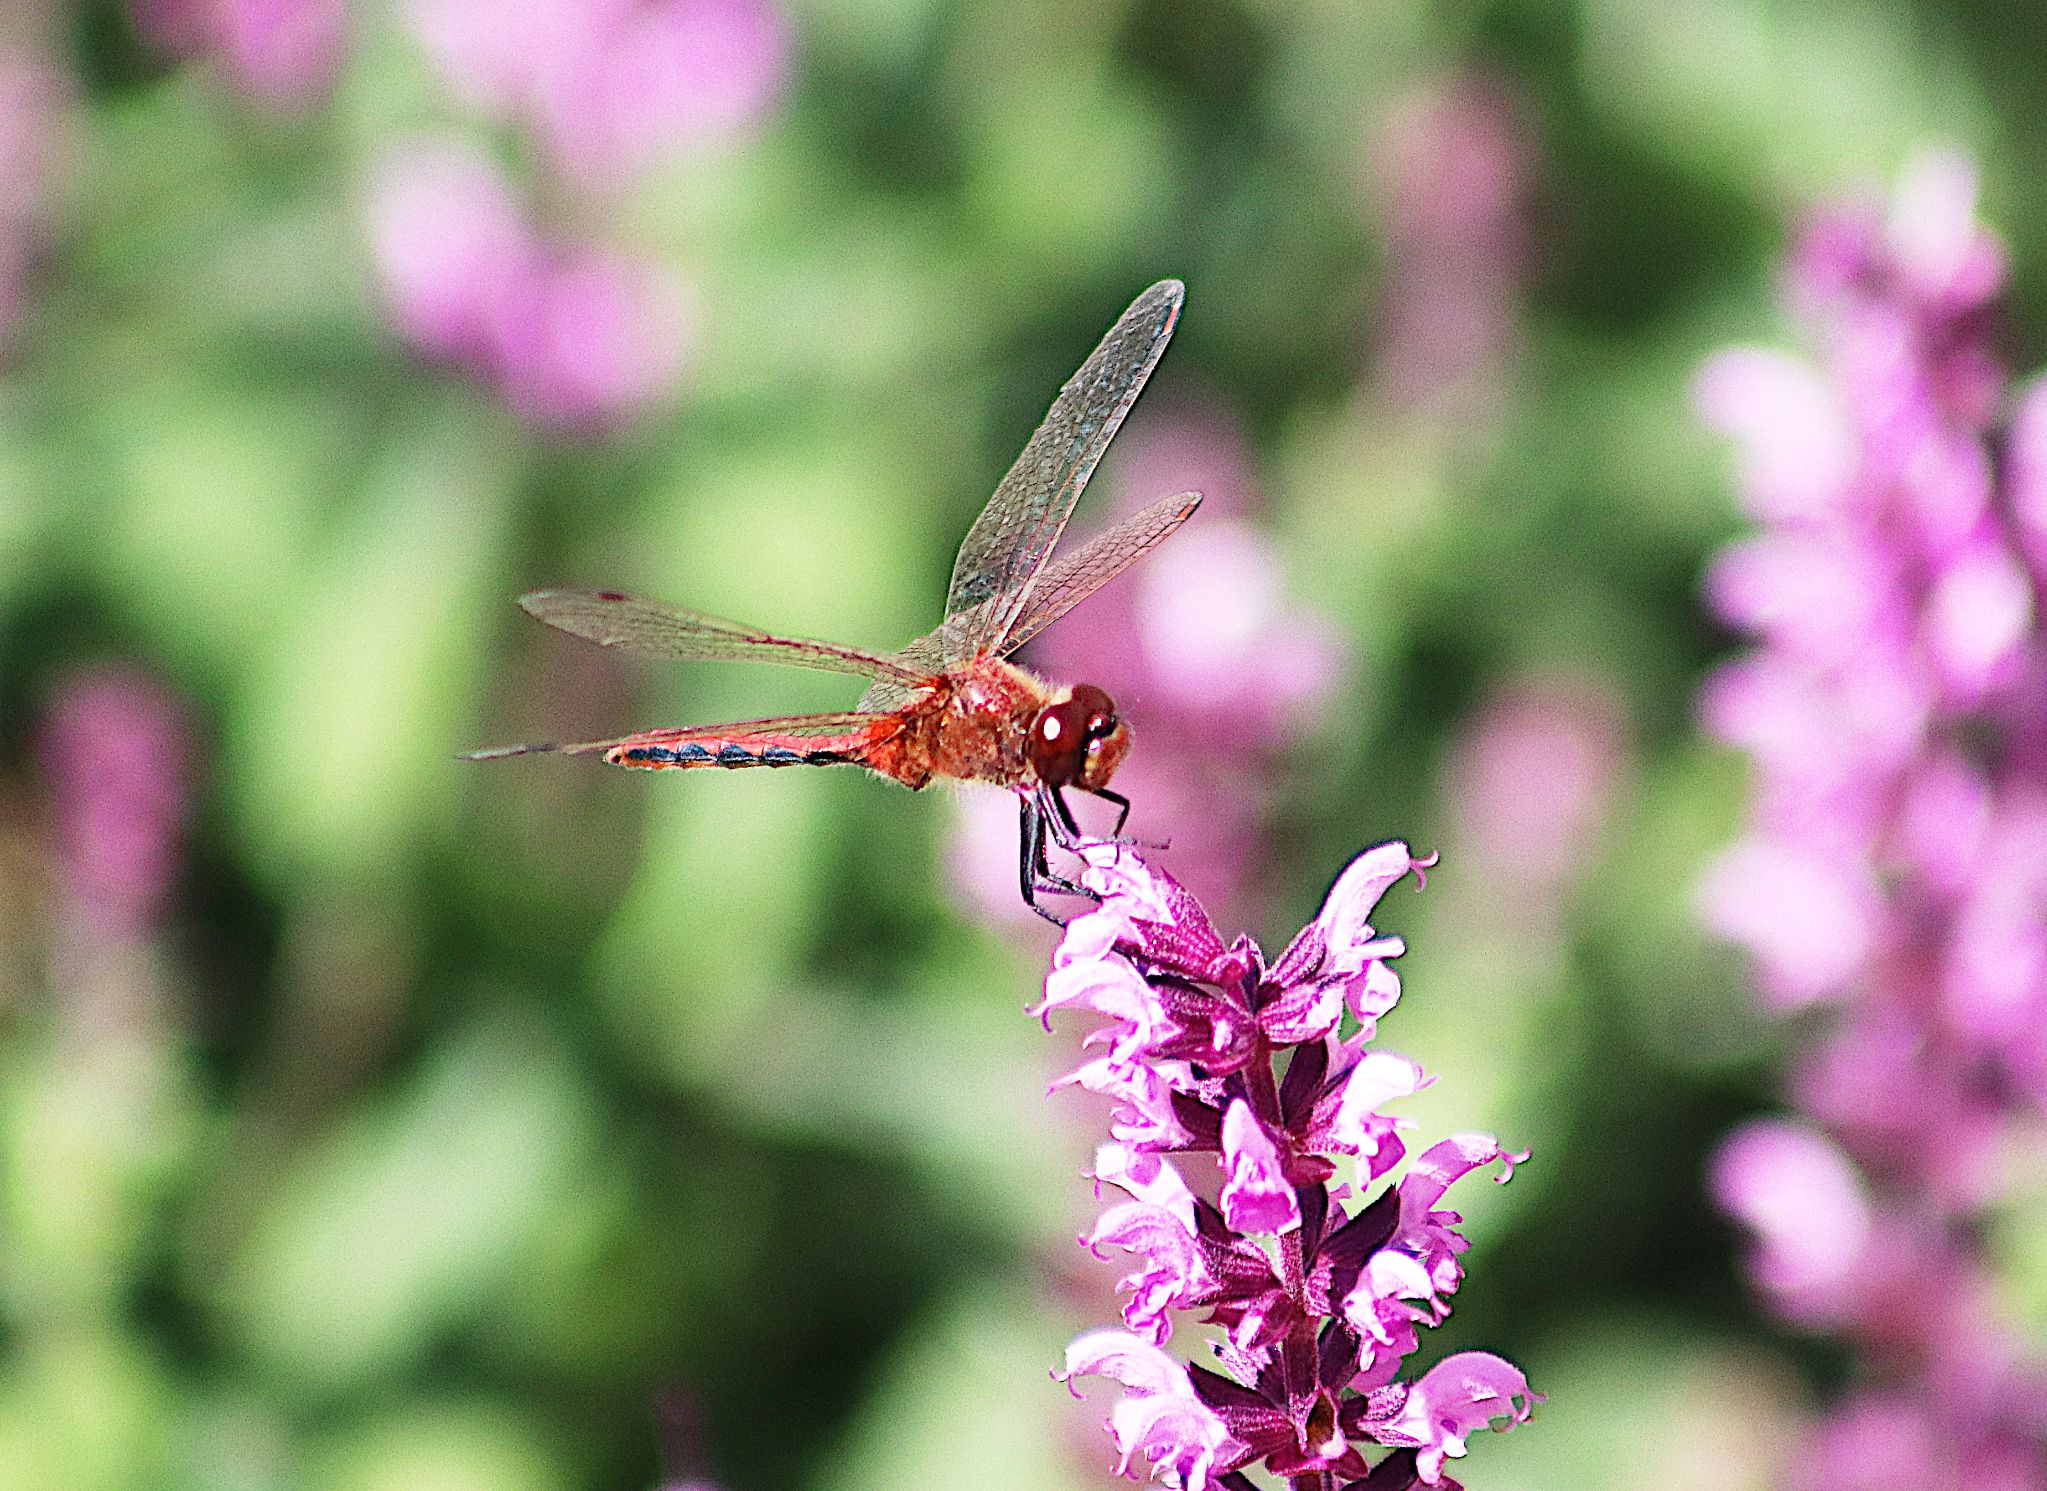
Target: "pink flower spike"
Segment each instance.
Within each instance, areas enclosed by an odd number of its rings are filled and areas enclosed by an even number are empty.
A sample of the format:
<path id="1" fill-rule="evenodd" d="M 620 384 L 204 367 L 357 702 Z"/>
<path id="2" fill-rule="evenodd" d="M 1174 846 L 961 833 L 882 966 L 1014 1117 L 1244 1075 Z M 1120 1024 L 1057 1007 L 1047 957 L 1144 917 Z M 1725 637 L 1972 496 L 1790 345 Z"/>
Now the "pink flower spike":
<path id="1" fill-rule="evenodd" d="M 1700 700 L 1706 727 L 1749 757 L 1755 787 L 1743 837 L 1700 882 L 1701 921 L 1751 954 L 1757 997 L 1775 1012 L 1804 1007 L 1787 1090 L 1804 1116 L 1747 1123 L 1727 1136 L 1708 1174 L 1718 1204 L 1753 1233 L 1749 1275 L 1781 1318 L 1840 1337 L 1855 1390 L 1827 1411 L 1786 1483 L 1798 1491 L 1925 1485 L 2033 1491 L 2047 1462 L 2047 1361 L 1991 1325 L 1995 1221 L 2012 1203 L 2010 1153 L 2035 1149 L 2047 1116 L 2047 711 L 2047 529 L 2047 402 L 2011 382 L 2001 361 L 2005 250 L 1977 218 L 1978 172 L 1962 152 L 1917 153 L 1899 177 L 1887 214 L 1868 204 L 1827 210 L 1800 235 L 1787 262 L 1788 301 L 1809 356 L 1741 350 L 1720 354 L 1699 375 L 1707 419 L 1737 437 L 1746 507 L 1762 524 L 1712 564 L 1708 595 L 1723 619 L 1753 636 L 1753 649 L 1715 672 Z"/>
<path id="2" fill-rule="evenodd" d="M 1228 1177 L 1221 1195 L 1223 1213 L 1232 1230 L 1244 1233 L 1285 1233 L 1300 1227 L 1302 1218 L 1294 1190 L 1285 1177 L 1283 1160 L 1276 1145 L 1247 1102 L 1239 1100 L 1231 1104 L 1222 1120 L 1222 1150 Z"/>
<path id="3" fill-rule="evenodd" d="M 1108 1207 L 1083 1243 L 1098 1255 L 1118 1249 L 1140 1260 L 1119 1282 L 1128 1330 L 1095 1334 L 1069 1358 L 1068 1379 L 1090 1362 L 1133 1387 L 1111 1420 L 1126 1470 L 1140 1453 L 1169 1484 L 1246 1491 L 1253 1465 L 1280 1482 L 1311 1476 L 1348 1487 L 1411 1491 L 1424 1463 L 1435 1482 L 1446 1454 L 1459 1453 L 1486 1373 L 1464 1379 L 1467 1400 L 1436 1405 L 1431 1431 L 1382 1440 L 1407 1447 L 1375 1466 L 1358 1445 L 1398 1416 L 1416 1385 L 1400 1374 L 1423 1329 L 1442 1323 L 1463 1277 L 1458 1213 L 1435 1208 L 1450 1183 L 1496 1160 L 1506 1172 L 1522 1158 L 1486 1135 L 1454 1135 L 1412 1160 L 1406 1177 L 1366 1201 L 1334 1161 L 1350 1153 L 1366 1186 L 1408 1158 L 1395 1121 L 1376 1110 L 1427 1083 L 1415 1062 L 1370 1048 L 1371 1025 L 1339 1040 L 1334 1027 L 1346 989 L 1376 1016 L 1399 992 L 1385 961 L 1404 947 L 1375 933 L 1366 918 L 1388 885 L 1425 865 L 1397 843 L 1358 857 L 1280 963 L 1270 967 L 1248 937 L 1225 944 L 1193 897 L 1125 846 L 1089 845 L 1082 847 L 1102 909 L 1070 926 L 1047 981 L 1047 1003 L 1094 1009 L 1105 1020 L 1086 1041 L 1109 1049 L 1069 1079 L 1112 1098 L 1114 1141 L 1099 1148 L 1094 1176 L 1134 1198 Z M 1215 1348 L 1224 1372 L 1187 1368 L 1192 1400 L 1181 1397 L 1158 1356 L 1136 1348 L 1170 1340 L 1176 1311 L 1197 1311 L 1224 1335 Z M 1218 1163 L 1219 1191 L 1182 1179 L 1181 1166 Z"/>

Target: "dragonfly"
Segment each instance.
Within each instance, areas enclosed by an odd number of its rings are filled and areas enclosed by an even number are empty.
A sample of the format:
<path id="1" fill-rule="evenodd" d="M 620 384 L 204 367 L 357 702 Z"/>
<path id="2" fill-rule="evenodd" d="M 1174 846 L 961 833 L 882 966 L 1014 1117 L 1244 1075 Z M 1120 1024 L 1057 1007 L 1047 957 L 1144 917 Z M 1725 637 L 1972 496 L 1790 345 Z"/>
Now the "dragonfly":
<path id="1" fill-rule="evenodd" d="M 1108 785 L 1132 745 L 1131 727 L 1105 690 L 1090 683 L 1058 686 L 1010 660 L 1013 653 L 1169 537 L 1197 510 L 1201 494 L 1186 491 L 1154 502 L 1063 554 L 1054 553 L 1081 492 L 1165 349 L 1184 302 L 1184 284 L 1168 279 L 1148 287 L 1123 313 L 1059 394 L 957 551 L 942 623 L 893 654 L 784 635 L 614 590 L 544 589 L 519 598 L 524 610 L 551 627 L 621 652 L 669 660 L 762 661 L 849 674 L 869 680 L 853 710 L 646 730 L 613 739 L 569 744 L 535 743 L 469 752 L 474 761 L 545 752 L 597 755 L 610 764 L 641 770 L 856 765 L 916 791 L 938 781 L 988 784 L 1015 792 L 1020 802 L 1020 885 L 1026 906 L 1056 922 L 1039 895 L 1087 893 L 1051 869 L 1046 845 L 1072 851 L 1082 836 L 1066 792 L 1089 794 L 1118 808 L 1112 837 L 1121 836 L 1131 803 Z"/>

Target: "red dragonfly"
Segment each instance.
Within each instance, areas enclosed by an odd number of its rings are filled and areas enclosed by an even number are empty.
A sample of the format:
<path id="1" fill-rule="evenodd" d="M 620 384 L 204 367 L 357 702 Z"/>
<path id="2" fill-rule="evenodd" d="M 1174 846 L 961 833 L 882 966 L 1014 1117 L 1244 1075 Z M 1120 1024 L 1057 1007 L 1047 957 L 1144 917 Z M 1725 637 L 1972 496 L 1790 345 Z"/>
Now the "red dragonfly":
<path id="1" fill-rule="evenodd" d="M 1185 493 L 1159 500 L 1055 560 L 1052 553 L 1085 484 L 1165 348 L 1184 301 L 1184 285 L 1167 279 L 1141 293 L 1066 385 L 970 530 L 956 558 L 943 623 L 894 655 L 834 643 L 789 637 L 610 590 L 540 590 L 521 597 L 520 605 L 547 625 L 622 651 L 667 659 L 756 660 L 854 674 L 872 681 L 853 710 L 644 731 L 611 740 L 566 745 L 531 744 L 473 752 L 467 760 L 549 751 L 600 755 L 611 764 L 645 769 L 858 764 L 914 790 L 939 780 L 987 783 L 1013 790 L 1020 798 L 1022 823 L 1020 878 L 1025 902 L 1045 916 L 1037 894 L 1079 890 L 1048 868 L 1046 839 L 1070 848 L 1081 832 L 1063 793 L 1069 787 L 1115 804 L 1119 834 L 1131 805 L 1107 785 L 1131 744 L 1130 728 L 1104 690 L 1091 684 L 1058 687 L 1007 661 L 1008 656 L 1173 533 L 1199 506 L 1200 494 Z"/>

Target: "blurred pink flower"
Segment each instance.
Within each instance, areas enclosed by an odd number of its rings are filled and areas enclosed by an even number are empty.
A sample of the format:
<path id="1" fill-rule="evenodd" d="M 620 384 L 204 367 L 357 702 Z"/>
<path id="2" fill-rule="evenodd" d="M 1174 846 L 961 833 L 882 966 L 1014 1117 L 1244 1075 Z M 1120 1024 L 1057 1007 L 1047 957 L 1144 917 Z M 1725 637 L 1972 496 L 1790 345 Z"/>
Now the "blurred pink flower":
<path id="1" fill-rule="evenodd" d="M 1433 81 L 1400 99 L 1379 128 L 1370 156 L 1370 187 L 1379 197 L 1388 257 L 1380 303 L 1374 380 L 1385 403 L 1457 416 L 1483 415 L 1497 401 L 1500 376 L 1518 350 L 1520 282 L 1528 259 L 1526 217 L 1534 144 L 1508 92 L 1494 81 L 1468 76 Z"/>
<path id="2" fill-rule="evenodd" d="M 679 148 L 741 132 L 768 112 L 786 84 L 790 46 L 786 19 L 769 0 L 406 0 L 405 15 L 442 74 L 474 105 L 502 117 L 520 118 L 535 130 L 555 164 L 586 186 L 607 187 L 632 178 Z"/>
<path id="3" fill-rule="evenodd" d="M 2047 1121 L 2047 627 L 2047 546 L 2037 541 L 2044 425 L 2031 394 L 2005 434 L 2006 379 L 1991 346 L 2004 269 L 2003 249 L 1974 219 L 1974 168 L 1958 153 L 1929 153 L 1907 167 L 1888 212 L 1836 209 L 1811 226 L 1791 258 L 1787 300 L 1811 334 L 1812 357 L 1755 349 L 1723 351 L 1701 372 L 1696 393 L 1705 418 L 1737 440 L 1747 508 L 1766 526 L 1716 560 L 1706 586 L 1713 609 L 1759 644 L 1710 680 L 1700 705 L 1708 730 L 1749 753 L 1757 781 L 1746 835 L 1707 872 L 1699 895 L 1706 922 L 1754 955 L 1761 992 L 1780 1008 L 1824 1000 L 1834 1008 L 1792 1076 L 1792 1095 L 1813 1123 L 1763 1122 L 1732 1135 L 1714 1167 L 1718 1198 L 1756 1233 L 1755 1281 L 1790 1320 L 1846 1338 L 1873 1386 L 1835 1411 L 1799 1468 L 1798 1485 L 1819 1491 L 1897 1484 L 2047 1489 L 2047 1366 L 1999 1325 L 1978 1220 L 2010 1182 L 1999 1157 Z"/>
<path id="4" fill-rule="evenodd" d="M 392 319 L 403 334 L 430 358 L 466 369 L 494 385 L 512 406 L 541 425 L 570 430 L 602 430 L 648 413 L 679 381 L 690 332 L 690 307 L 683 286 L 661 267 L 602 247 L 551 242 L 532 224 L 506 177 L 480 151 L 438 142 L 417 142 L 392 154 L 372 178 L 368 208 L 371 245 Z"/>
<path id="5" fill-rule="evenodd" d="M 1792 842 L 1750 836 L 1714 861 L 1698 886 L 1700 916 L 1711 930 L 1745 947 L 1757 959 L 1764 988 L 1778 1008 L 1790 1008 L 1846 992 L 1865 967 L 1876 940 L 1881 905 L 1878 894 L 1857 865 L 1839 865 Z"/>
<path id="6" fill-rule="evenodd" d="M 374 174 L 368 207 L 371 245 L 394 322 L 428 356 L 485 371 L 491 366 L 502 307 L 515 298 L 531 274 L 531 261 L 537 253 L 523 207 L 506 177 L 479 151 L 450 143 L 418 141 L 395 150 Z"/>
<path id="7" fill-rule="evenodd" d="M 137 29 L 164 50 L 180 57 L 216 59 L 229 79 L 240 89 L 269 105 L 299 108 L 322 99 L 331 88 L 346 53 L 348 16 L 345 0 L 134 0 Z"/>
<path id="8" fill-rule="evenodd" d="M 63 155 L 70 88 L 56 73 L 31 57 L 0 55 L 0 349 L 4 349 L 20 316 L 26 279 L 52 202 Z"/>
<path id="9" fill-rule="evenodd" d="M 1518 903 L 1553 900 L 1598 839 L 1622 770 L 1626 748 L 1622 706 L 1612 692 L 1595 680 L 1560 676 L 1511 682 L 1491 694 L 1457 745 L 1449 763 L 1445 795 L 1462 822 L 1457 836 Z"/>
<path id="10" fill-rule="evenodd" d="M 145 935 L 157 921 L 176 873 L 191 782 L 191 729 L 183 706 L 162 684 L 132 669 L 105 667 L 77 672 L 57 684 L 39 732 L 38 749 L 49 791 L 53 850 L 61 873 L 67 915 L 110 940 L 126 940 Z"/>
<path id="11" fill-rule="evenodd" d="M 735 135 L 766 114 L 784 88 L 789 46 L 783 14 L 763 0 L 670 0 L 637 9 L 578 66 L 555 74 L 541 97 L 546 131 L 567 170 L 581 180 L 594 183 L 645 170 L 669 152 L 692 143 Z"/>
<path id="12" fill-rule="evenodd" d="M 1791 1121 L 1768 1119 L 1751 1122 L 1727 1137 L 1711 1161 L 1710 1187 L 1716 1203 L 1751 1229 L 1755 1243 L 1750 1273 L 1790 1314 L 1806 1320 L 1839 1317 L 1842 1292 L 1852 1284 L 1871 1233 L 1871 1200 L 1850 1159 L 1814 1126 Z"/>
<path id="13" fill-rule="evenodd" d="M 569 429 L 601 429 L 637 418 L 659 403 L 677 383 L 690 327 L 689 303 L 681 284 L 657 266 L 600 248 L 581 246 L 538 259 L 528 280 L 503 305 L 497 332 L 498 375 L 513 406 L 540 424 Z"/>

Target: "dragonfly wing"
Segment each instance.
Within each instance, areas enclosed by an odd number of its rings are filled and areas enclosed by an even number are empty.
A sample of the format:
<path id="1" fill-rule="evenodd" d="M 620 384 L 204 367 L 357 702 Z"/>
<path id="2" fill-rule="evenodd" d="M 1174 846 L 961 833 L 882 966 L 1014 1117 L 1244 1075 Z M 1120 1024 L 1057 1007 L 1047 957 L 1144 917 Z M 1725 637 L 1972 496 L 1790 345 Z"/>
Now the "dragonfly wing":
<path id="1" fill-rule="evenodd" d="M 946 669 L 949 653 L 947 624 L 914 641 L 893 656 L 893 660 L 905 670 L 915 676 L 915 681 L 907 681 L 895 676 L 879 677 L 860 697 L 856 707 L 864 711 L 889 712 L 902 709 L 917 697 L 935 676 Z"/>
<path id="2" fill-rule="evenodd" d="M 1200 494 L 1190 492 L 1157 501 L 1047 565 L 1028 595 L 1028 603 L 992 648 L 1000 656 L 1014 651 L 1160 544 L 1194 513 L 1202 500 Z"/>
<path id="3" fill-rule="evenodd" d="M 1013 652 L 1169 537 L 1200 506 L 1201 495 L 1189 492 L 1155 502 L 1044 567 L 1030 591 L 1027 605 L 1003 633 L 992 638 L 986 649 L 999 656 Z M 1001 598 L 992 598 L 973 611 L 956 616 L 895 654 L 894 661 L 925 677 L 944 669 L 959 653 L 963 637 L 987 635 L 988 613 Z M 914 698 L 917 688 L 890 678 L 878 679 L 858 701 L 863 710 L 897 710 Z"/>
<path id="4" fill-rule="evenodd" d="M 1151 286 L 1127 309 L 1065 387 L 967 535 L 957 557 L 947 602 L 948 621 L 976 620 L 950 627 L 945 662 L 965 661 L 1003 636 L 1026 603 L 1031 589 L 1099 459 L 1164 350 L 1184 300 L 1184 285 L 1169 279 Z"/>
<path id="5" fill-rule="evenodd" d="M 875 678 L 904 676 L 900 665 L 887 657 L 836 643 L 779 636 L 733 621 L 673 607 L 619 591 L 552 589 L 533 592 L 519 598 L 522 607 L 547 625 L 613 649 L 663 659 L 773 662 Z"/>
<path id="6" fill-rule="evenodd" d="M 665 750 L 672 756 L 689 746 L 705 746 L 707 759 L 686 762 L 670 759 L 659 764 L 762 764 L 758 759 L 718 761 L 716 747 L 730 744 L 744 748 L 751 757 L 786 741 L 799 755 L 827 740 L 864 745 L 893 734 L 901 725 L 894 715 L 857 710 L 766 718 L 720 724 L 653 729 L 618 738 L 569 744 L 539 743 L 485 749 L 462 755 L 463 760 L 495 760 L 516 755 L 544 753 L 611 755 L 633 749 L 651 747 Z M 784 764 L 769 756 L 765 764 Z"/>

